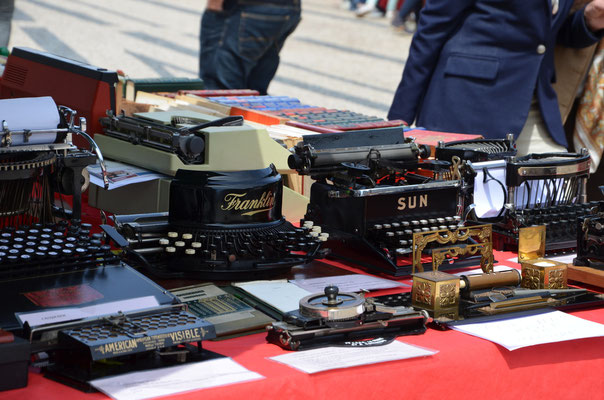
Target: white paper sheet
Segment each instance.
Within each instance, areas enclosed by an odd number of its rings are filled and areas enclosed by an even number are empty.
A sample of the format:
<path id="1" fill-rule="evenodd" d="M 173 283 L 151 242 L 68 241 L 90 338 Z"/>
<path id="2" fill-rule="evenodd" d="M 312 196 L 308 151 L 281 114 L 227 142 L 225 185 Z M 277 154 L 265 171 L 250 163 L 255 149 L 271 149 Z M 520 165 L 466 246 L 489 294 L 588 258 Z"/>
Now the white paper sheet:
<path id="1" fill-rule="evenodd" d="M 594 322 L 585 320 L 560 311 L 553 311 L 534 315 L 488 322 L 451 326 L 456 330 L 494 342 L 511 351 L 521 348 L 541 344 L 558 342 L 584 338 L 604 336 L 604 325 Z"/>
<path id="2" fill-rule="evenodd" d="M 474 181 L 474 202 L 476 206 L 475 211 L 478 218 L 485 218 L 496 217 L 504 205 L 506 193 L 500 183 L 505 187 L 506 172 L 505 161 L 491 161 L 472 164 L 477 174 Z M 488 169 L 490 176 L 487 176 L 485 183 L 485 174 L 484 169 Z"/>
<path id="3" fill-rule="evenodd" d="M 459 276 L 464 275 L 469 275 L 482 273 L 482 269 L 478 268 L 479 269 L 475 269 L 467 271 L 458 272 L 453 275 L 455 275 Z M 514 268 L 502 265 L 497 265 L 493 266 L 493 272 L 498 272 L 510 270 Z"/>
<path id="4" fill-rule="evenodd" d="M 0 100 L 0 121 L 6 121 L 8 129 L 12 131 L 29 130 L 39 130 L 56 129 L 60 121 L 57 105 L 51 97 L 47 96 L 45 97 L 19 98 Z M 53 143 L 57 137 L 55 133 L 41 134 L 31 135 L 26 144 L 42 144 Z M 23 135 L 11 135 L 12 145 L 20 145 L 24 144 Z"/>
<path id="5" fill-rule="evenodd" d="M 165 175 L 128 164 L 105 160 L 109 183 L 109 190 L 137 183 L 164 178 L 171 178 Z M 102 177 L 102 172 L 99 164 L 97 164 L 86 167 L 90 175 L 91 183 L 104 188 L 104 183 Z"/>
<path id="6" fill-rule="evenodd" d="M 547 259 L 564 263 L 571 264 L 573 263 L 574 258 L 576 258 L 576 253 L 571 253 L 573 254 L 567 254 L 558 256 L 550 257 L 546 257 L 546 260 Z M 514 257 L 507 260 L 508 261 L 516 263 L 520 263 L 519 262 L 517 257 Z"/>
<path id="7" fill-rule="evenodd" d="M 392 280 L 374 277 L 369 275 L 357 274 L 352 274 L 348 275 L 344 275 L 304 279 L 298 279 L 290 281 L 299 287 L 312 293 L 319 293 L 323 292 L 325 287 L 330 285 L 334 285 L 338 287 L 340 292 L 353 292 L 402 287 L 409 287 L 409 285 Z"/>
<path id="8" fill-rule="evenodd" d="M 235 286 L 239 287 L 257 298 L 279 310 L 284 313 L 299 309 L 299 303 L 300 299 L 314 293 L 305 290 L 285 280 L 274 280 L 272 281 L 257 281 L 238 283 L 234 283 Z"/>
<path id="9" fill-rule="evenodd" d="M 303 351 L 292 352 L 270 358 L 270 359 L 300 370 L 309 374 L 335 369 L 378 363 L 382 362 L 434 355 L 439 351 L 413 346 L 396 340 L 386 345 L 370 347 L 326 347 Z"/>
<path id="10" fill-rule="evenodd" d="M 218 386 L 221 386 L 265 378 L 261 375 L 248 370 L 229 358 L 219 359 L 173 367 L 130 373 L 108 378 L 94 380 L 90 382 L 95 388 L 116 400 L 141 400 Z"/>
<path id="11" fill-rule="evenodd" d="M 52 323 L 56 323 L 73 320 L 117 313 L 119 311 L 125 312 L 160 306 L 155 296 L 145 296 L 137 298 L 120 301 L 108 302 L 85 307 L 73 307 L 57 308 L 46 311 L 26 313 L 15 313 L 22 323 L 28 322 L 30 326 L 37 326 Z"/>

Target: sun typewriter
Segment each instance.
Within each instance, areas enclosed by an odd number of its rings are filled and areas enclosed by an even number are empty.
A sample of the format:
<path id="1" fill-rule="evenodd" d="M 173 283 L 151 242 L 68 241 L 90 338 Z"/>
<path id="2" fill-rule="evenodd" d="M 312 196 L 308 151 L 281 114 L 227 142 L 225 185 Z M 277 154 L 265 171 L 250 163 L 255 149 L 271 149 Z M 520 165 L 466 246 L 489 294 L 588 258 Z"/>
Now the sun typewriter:
<path id="1" fill-rule="evenodd" d="M 577 226 L 577 219 L 599 209 L 599 203 L 586 203 L 586 182 L 589 175 L 590 158 L 587 152 L 575 153 L 554 153 L 532 154 L 520 157 L 515 156 L 515 148 L 511 138 L 496 140 L 481 140 L 441 144 L 436 150 L 437 159 L 450 161 L 455 156 L 459 157 L 473 173 L 464 175 L 465 185 L 472 187 L 465 199 L 466 203 L 475 203 L 474 214 L 477 221 L 494 223 L 494 247 L 500 250 L 516 250 L 518 243 L 519 228 L 547 224 L 547 234 L 546 251 L 551 252 L 569 250 L 576 248 Z"/>
<path id="2" fill-rule="evenodd" d="M 408 275 L 415 269 L 423 270 L 423 263 L 414 248 L 414 240 L 432 231 L 457 232 L 462 224 L 461 181 L 458 170 L 449 162 L 421 160 L 429 155 L 429 149 L 403 137 L 403 133 L 390 130 L 377 134 L 370 131 L 346 132 L 304 136 L 302 141 L 293 149 L 289 161 L 291 168 L 316 180 L 311 187 L 310 203 L 304 220 L 321 226 L 322 230 L 330 235 L 327 246 L 335 257 L 384 273 L 397 276 Z M 424 248 L 429 253 L 434 242 Z"/>
<path id="3" fill-rule="evenodd" d="M 126 238 L 122 247 L 149 268 L 151 272 L 164 276 L 187 276 L 208 279 L 231 280 L 250 279 L 260 274 L 277 272 L 322 256 L 321 243 L 327 238 L 319 232 L 320 228 L 295 227 L 284 219 L 281 212 L 283 187 L 281 177 L 273 165 L 259 170 L 224 172 L 211 172 L 179 170 L 171 184 L 170 191 L 170 212 L 166 213 L 115 217 L 116 230 Z"/>
<path id="4" fill-rule="evenodd" d="M 426 311 L 417 311 L 407 305 L 392 306 L 376 302 L 370 298 L 366 299 L 361 295 L 353 293 L 340 293 L 336 286 L 327 286 L 323 293 L 310 295 L 300 300 L 299 310 L 285 314 L 283 321 L 275 322 L 267 327 L 267 341 L 278 345 L 288 350 L 302 350 L 314 347 L 341 345 L 349 345 L 353 342 L 358 346 L 379 343 L 400 335 L 423 334 L 426 329 L 427 315 Z"/>
<path id="5" fill-rule="evenodd" d="M 83 117 L 76 121 L 77 111 L 61 106 L 57 107 L 50 97 L 36 98 L 10 99 L 0 100 L 0 119 L 2 123 L 0 134 L 0 226 L 7 225 L 15 226 L 37 222 L 48 223 L 56 216 L 79 219 L 81 215 L 81 193 L 87 188 L 89 180 L 85 167 L 99 161 L 104 172 L 103 158 L 97 145 L 86 132 L 86 121 Z M 55 207 L 54 194 L 72 195 L 72 210 L 67 210 L 65 204 Z M 89 143 L 91 151 L 79 149 L 72 144 L 72 135 L 83 137 Z M 104 174 L 105 184 L 107 184 L 106 174 Z"/>

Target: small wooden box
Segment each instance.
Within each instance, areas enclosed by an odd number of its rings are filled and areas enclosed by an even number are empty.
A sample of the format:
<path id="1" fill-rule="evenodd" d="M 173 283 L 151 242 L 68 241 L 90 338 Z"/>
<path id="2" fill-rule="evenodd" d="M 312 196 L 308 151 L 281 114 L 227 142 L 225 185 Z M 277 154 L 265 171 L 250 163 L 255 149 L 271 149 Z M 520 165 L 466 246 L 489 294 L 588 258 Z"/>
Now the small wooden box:
<path id="1" fill-rule="evenodd" d="M 459 303 L 460 281 L 459 277 L 440 271 L 430 271 L 413 274 L 412 297 L 412 306 L 428 311 L 431 316 L 435 318 L 442 318 L 457 319 L 459 314 Z"/>
<path id="2" fill-rule="evenodd" d="M 551 260 L 539 258 L 539 259 L 521 261 L 522 273 L 522 280 L 521 285 L 523 288 L 534 289 L 562 289 L 567 288 L 567 264 Z"/>

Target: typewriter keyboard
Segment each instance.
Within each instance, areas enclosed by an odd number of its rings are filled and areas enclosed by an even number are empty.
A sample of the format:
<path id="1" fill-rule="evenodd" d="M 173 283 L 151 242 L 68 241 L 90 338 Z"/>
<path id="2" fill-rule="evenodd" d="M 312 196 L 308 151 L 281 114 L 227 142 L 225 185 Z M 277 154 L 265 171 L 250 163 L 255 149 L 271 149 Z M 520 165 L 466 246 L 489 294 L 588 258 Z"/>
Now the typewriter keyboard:
<path id="1" fill-rule="evenodd" d="M 91 234 L 91 224 L 62 221 L 55 224 L 34 224 L 30 226 L 12 227 L 6 227 L 0 231 L 0 280 L 46 275 L 55 273 L 85 269 L 117 262 L 118 258 L 111 252 L 110 246 L 101 243 L 101 234 Z"/>

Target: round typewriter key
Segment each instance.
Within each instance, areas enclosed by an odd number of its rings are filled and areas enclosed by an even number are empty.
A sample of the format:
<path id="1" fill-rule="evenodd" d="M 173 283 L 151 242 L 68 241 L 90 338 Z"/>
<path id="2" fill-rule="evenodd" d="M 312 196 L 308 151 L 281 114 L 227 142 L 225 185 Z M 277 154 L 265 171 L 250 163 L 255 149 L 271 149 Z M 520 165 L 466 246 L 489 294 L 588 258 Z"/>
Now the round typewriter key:
<path id="1" fill-rule="evenodd" d="M 7 239 L 7 240 L 12 238 L 12 234 L 7 232 L 3 232 L 0 236 L 3 239 Z"/>
<path id="2" fill-rule="evenodd" d="M 59 253 L 55 251 L 50 251 L 46 254 L 51 258 L 53 258 L 53 259 L 58 257 L 59 255 Z"/>
<path id="3" fill-rule="evenodd" d="M 82 229 L 78 231 L 80 235 L 89 236 L 90 234 L 90 230 L 86 229 Z"/>
<path id="4" fill-rule="evenodd" d="M 310 232 L 310 236 L 315 238 L 319 237 L 319 233 L 317 232 Z"/>
<path id="5" fill-rule="evenodd" d="M 8 250 L 9 257 L 10 255 L 17 256 L 20 254 L 21 254 L 20 250 L 15 249 L 12 249 Z"/>
<path id="6" fill-rule="evenodd" d="M 441 225 L 437 228 L 440 230 L 447 230 L 447 226 L 443 225 Z"/>
<path id="7" fill-rule="evenodd" d="M 440 217 L 436 219 L 438 223 L 442 225 L 443 224 L 445 223 L 445 218 Z"/>
<path id="8" fill-rule="evenodd" d="M 24 248 L 24 245 L 22 244 L 16 243 L 12 245 L 12 248 L 15 249 L 20 250 Z"/>
<path id="9" fill-rule="evenodd" d="M 186 249 L 185 252 L 186 255 L 195 255 L 196 252 L 195 249 L 193 249 L 189 248 L 191 249 Z"/>
<path id="10" fill-rule="evenodd" d="M 89 242 L 91 245 L 98 246 L 100 247 L 102 244 L 103 243 L 99 240 L 90 240 Z"/>
<path id="11" fill-rule="evenodd" d="M 172 239 L 178 238 L 178 233 L 176 232 L 170 231 L 172 232 L 168 232 L 168 237 Z"/>
<path id="12" fill-rule="evenodd" d="M 182 238 L 182 239 L 186 241 L 187 240 L 192 240 L 193 236 L 192 234 L 188 233 L 183 233 Z"/>
<path id="13" fill-rule="evenodd" d="M 103 234 L 101 233 L 94 233 L 90 236 L 92 239 L 101 240 L 103 239 Z"/>
<path id="14" fill-rule="evenodd" d="M 70 249 L 72 250 L 76 248 L 76 245 L 72 243 L 65 243 L 64 246 L 64 248 Z"/>
<path id="15" fill-rule="evenodd" d="M 111 246 L 109 245 L 102 245 L 101 247 L 100 245 L 100 250 L 104 252 L 107 252 L 111 251 Z"/>
<path id="16" fill-rule="evenodd" d="M 10 255 L 5 258 L 7 259 L 9 263 L 15 263 L 19 261 L 19 256 L 17 255 Z"/>
<path id="17" fill-rule="evenodd" d="M 23 230 L 17 230 L 14 232 L 14 236 L 22 237 L 26 236 L 26 232 Z"/>
<path id="18" fill-rule="evenodd" d="M 51 240 L 52 236 L 50 234 L 44 233 L 40 235 L 40 239 L 43 240 Z"/>
<path id="19" fill-rule="evenodd" d="M 62 249 L 61 252 L 61 254 L 65 256 L 69 256 L 73 255 L 73 251 L 69 249 Z"/>
<path id="20" fill-rule="evenodd" d="M 446 222 L 453 222 L 454 220 L 454 218 L 450 216 L 446 216 L 448 217 L 445 217 Z"/>
<path id="21" fill-rule="evenodd" d="M 389 238 L 393 238 L 395 235 L 395 233 L 390 231 L 388 232 L 386 232 L 386 236 Z"/>
<path id="22" fill-rule="evenodd" d="M 66 238 L 65 237 L 65 241 L 69 243 L 76 243 L 78 239 L 77 238 L 73 236 L 70 236 Z"/>
<path id="23" fill-rule="evenodd" d="M 54 240 L 53 238 L 53 243 L 58 245 L 62 245 L 64 244 L 64 240 L 62 239 L 55 238 Z"/>
<path id="24" fill-rule="evenodd" d="M 373 227 L 374 230 L 380 230 L 384 227 L 383 226 L 379 224 L 375 224 Z"/>
<path id="25" fill-rule="evenodd" d="M 23 254 L 19 257 L 22 262 L 30 262 L 32 258 L 31 255 L 27 254 Z"/>
<path id="26" fill-rule="evenodd" d="M 456 215 L 457 216 L 453 216 L 453 218 L 455 222 L 459 222 L 461 221 L 461 217 Z"/>
<path id="27" fill-rule="evenodd" d="M 453 231 L 457 230 L 458 226 L 456 225 L 449 225 L 449 230 Z"/>
<path id="28" fill-rule="evenodd" d="M 11 242 L 10 240 L 6 239 L 0 239 L 0 246 L 8 246 Z"/>
<path id="29" fill-rule="evenodd" d="M 192 248 L 197 249 L 201 248 L 202 244 L 199 242 L 192 242 L 191 245 Z"/>
<path id="30" fill-rule="evenodd" d="M 25 239 L 22 237 L 14 237 L 13 239 L 13 243 L 20 244 L 21 244 L 25 243 Z"/>
<path id="31" fill-rule="evenodd" d="M 54 244 L 50 246 L 52 250 L 56 252 L 60 252 L 60 251 L 62 248 L 62 246 L 55 244 Z"/>
<path id="32" fill-rule="evenodd" d="M 435 231 L 439 230 L 439 227 L 437 226 L 431 226 L 430 229 L 431 231 Z"/>
<path id="33" fill-rule="evenodd" d="M 88 223 L 81 223 L 80 225 L 83 230 L 91 230 L 92 228 L 92 224 Z"/>
<path id="34" fill-rule="evenodd" d="M 80 247 L 76 247 L 74 251 L 76 255 L 82 256 L 86 254 L 87 252 L 86 248 Z"/>
<path id="35" fill-rule="evenodd" d="M 425 219 L 423 219 L 419 221 L 421 225 L 427 225 L 428 223 L 429 222 Z"/>
<path id="36" fill-rule="evenodd" d="M 392 227 L 392 225 L 390 224 L 385 223 L 384 225 L 383 223 L 383 228 L 386 229 L 391 229 Z"/>
<path id="37" fill-rule="evenodd" d="M 24 255 L 25 254 L 33 255 L 35 252 L 35 250 L 31 248 L 25 248 L 23 251 Z"/>
<path id="38" fill-rule="evenodd" d="M 435 218 L 432 218 L 428 219 L 429 224 L 433 224 L 432 225 L 437 223 L 437 220 Z"/>
<path id="39" fill-rule="evenodd" d="M 165 252 L 169 254 L 174 254 L 176 252 L 176 248 L 171 246 L 169 246 L 165 248 Z"/>
<path id="40" fill-rule="evenodd" d="M 312 232 L 316 232 L 321 233 L 322 229 L 321 230 L 321 226 L 320 226 L 314 225 L 316 226 L 313 226 L 311 230 Z"/>
<path id="41" fill-rule="evenodd" d="M 176 241 L 174 244 L 175 247 L 180 248 L 184 247 L 185 246 L 185 242 L 183 241 Z"/>
<path id="42" fill-rule="evenodd" d="M 170 242 L 169 240 L 165 238 L 161 238 L 159 241 L 160 246 L 167 246 L 171 243 Z"/>
<path id="43" fill-rule="evenodd" d="M 421 232 L 429 232 L 430 230 L 430 228 L 426 227 L 422 227 L 421 230 Z"/>
<path id="44" fill-rule="evenodd" d="M 43 258 L 47 257 L 47 253 L 42 251 L 38 251 L 36 252 L 35 253 L 35 257 L 39 259 L 43 259 Z"/>
<path id="45" fill-rule="evenodd" d="M 41 240 L 38 244 L 42 246 L 50 246 L 51 244 L 52 243 L 48 240 Z"/>
<path id="46" fill-rule="evenodd" d="M 420 221 L 418 220 L 413 220 L 412 219 L 411 224 L 414 228 L 419 226 L 420 225 Z"/>
<path id="47" fill-rule="evenodd" d="M 330 235 L 328 234 L 330 233 L 324 232 L 320 234 L 319 237 L 329 238 Z"/>

